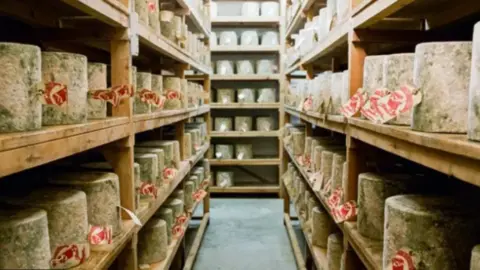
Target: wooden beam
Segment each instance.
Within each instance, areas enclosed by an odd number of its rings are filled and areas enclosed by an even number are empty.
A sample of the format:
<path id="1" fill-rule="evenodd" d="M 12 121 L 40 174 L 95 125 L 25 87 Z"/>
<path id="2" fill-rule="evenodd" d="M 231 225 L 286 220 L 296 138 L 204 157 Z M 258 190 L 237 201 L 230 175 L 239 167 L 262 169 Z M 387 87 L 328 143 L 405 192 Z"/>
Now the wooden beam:
<path id="1" fill-rule="evenodd" d="M 350 30 L 348 40 L 349 44 L 348 48 L 349 60 L 349 69 L 350 91 L 350 97 L 354 95 L 359 88 L 363 86 L 363 76 L 364 62 L 366 55 L 365 48 L 356 43 L 361 40 L 357 34 L 356 34 L 355 30 Z"/>
<path id="2" fill-rule="evenodd" d="M 287 234 L 291 243 L 291 245 L 294 255 L 297 266 L 299 270 L 308 270 L 305 266 L 305 262 L 303 258 L 301 250 L 290 220 L 290 217 L 286 214 L 284 214 L 284 224 L 286 228 L 287 232 Z"/>
<path id="3" fill-rule="evenodd" d="M 206 213 L 203 217 L 199 227 L 196 234 L 195 238 L 189 252 L 188 256 L 187 256 L 183 270 L 190 270 L 192 269 L 198 253 L 204 235 L 206 230 L 209 223 L 209 218 L 210 214 Z"/>

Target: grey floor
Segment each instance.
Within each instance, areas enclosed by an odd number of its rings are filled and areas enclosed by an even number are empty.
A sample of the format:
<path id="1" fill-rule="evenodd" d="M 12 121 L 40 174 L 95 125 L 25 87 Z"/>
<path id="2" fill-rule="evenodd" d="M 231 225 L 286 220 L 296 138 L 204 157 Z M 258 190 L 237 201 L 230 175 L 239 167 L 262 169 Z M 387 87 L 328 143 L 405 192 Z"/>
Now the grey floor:
<path id="1" fill-rule="evenodd" d="M 227 270 L 266 270 L 270 269 L 281 270 L 292 270 L 296 269 L 295 261 L 283 222 L 283 210 L 282 200 L 278 199 L 226 199 L 220 198 L 211 200 L 210 216 L 211 220 L 203 241 L 195 263 L 194 270 L 212 270 L 216 269 Z"/>

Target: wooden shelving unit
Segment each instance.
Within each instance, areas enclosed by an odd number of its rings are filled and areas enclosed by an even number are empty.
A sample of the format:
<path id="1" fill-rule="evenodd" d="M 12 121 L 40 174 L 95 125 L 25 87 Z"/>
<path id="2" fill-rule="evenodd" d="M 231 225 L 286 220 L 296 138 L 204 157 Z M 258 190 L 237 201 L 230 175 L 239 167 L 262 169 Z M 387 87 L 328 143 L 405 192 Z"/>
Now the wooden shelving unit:
<path id="1" fill-rule="evenodd" d="M 430 31 L 425 31 L 421 23 L 426 19 L 430 28 L 443 34 L 444 28 L 472 15 L 480 12 L 480 2 L 473 5 L 467 1 L 453 2 L 406 0 L 353 0 L 350 8 L 349 17 L 345 22 L 335 25 L 328 35 L 317 43 L 312 50 L 286 69 L 285 73 L 287 81 L 300 75 L 291 73 L 300 70 L 304 71 L 306 79 L 313 79 L 316 73 L 324 71 L 337 72 L 348 68 L 350 77 L 350 97 L 363 85 L 363 72 L 364 58 L 368 55 L 384 54 L 392 51 L 409 52 L 420 42 L 442 40 L 431 36 Z M 348 181 L 347 188 L 344 192 L 344 201 L 357 200 L 358 173 L 362 172 L 366 153 L 379 149 L 473 185 L 480 186 L 480 143 L 468 140 L 464 134 L 440 134 L 417 132 L 408 127 L 376 124 L 358 117 L 348 119 L 338 115 L 327 115 L 311 112 L 299 111 L 295 108 L 284 107 L 285 124 L 293 118 L 298 119 L 307 126 L 307 130 L 314 126 L 323 130 L 345 135 L 345 142 L 348 166 Z M 365 269 L 382 269 L 382 260 L 383 242 L 364 237 L 358 232 L 356 222 L 352 221 L 338 224 L 339 230 L 343 233 L 345 254 L 346 270 Z M 310 1 L 304 1 L 287 27 L 285 39 L 294 34 L 303 23 L 311 19 L 312 9 L 303 7 L 311 5 Z M 313 191 L 313 187 L 309 180 L 309 175 L 298 163 L 291 153 L 285 147 L 282 158 L 282 176 L 288 163 L 292 161 L 309 188 Z M 305 266 L 322 260 L 324 256 L 316 254 L 310 247 L 307 259 L 302 257 L 297 260 L 300 269 Z M 290 219 L 288 191 L 282 186 L 285 201 L 284 208 L 284 219 L 288 232 L 292 230 Z M 322 195 L 315 193 L 319 202 L 323 203 L 324 209 L 329 209 Z M 402 18 L 403 26 L 409 29 L 401 30 L 395 18 Z M 294 252 L 299 249 L 296 239 L 291 241 Z M 402 50 L 394 46 L 399 44 L 408 44 Z"/>
<path id="2" fill-rule="evenodd" d="M 149 131 L 152 139 L 160 139 L 158 129 L 167 126 L 175 126 L 175 139 L 179 141 L 183 152 L 185 123 L 195 117 L 202 117 L 206 123 L 210 123 L 210 109 L 208 97 L 204 101 L 205 105 L 200 107 L 176 110 L 164 110 L 148 114 L 133 115 L 133 98 L 122 99 L 119 105 L 111 110 L 111 116 L 101 120 L 91 120 L 82 124 L 44 127 L 36 131 L 0 134 L 0 156 L 4 161 L 0 167 L 0 177 L 4 177 L 93 149 L 104 156 L 119 177 L 121 206 L 135 213 L 143 226 L 135 225 L 130 216 L 122 212 L 123 224 L 123 232 L 114 238 L 111 246 L 103 251 L 92 251 L 88 260 L 74 269 L 107 269 L 117 263 L 123 269 L 139 269 L 137 259 L 137 234 L 175 189 L 183 186 L 182 182 L 196 163 L 203 158 L 210 146 L 209 141 L 193 156 L 182 161 L 175 179 L 168 185 L 160 188 L 157 199 L 149 203 L 142 202 L 141 208 L 135 210 L 135 195 L 136 191 L 133 170 L 133 159 L 136 135 L 144 135 Z M 110 73 L 108 85 L 128 85 L 132 83 L 131 73 L 133 65 L 160 75 L 162 71 L 167 71 L 172 75 L 185 79 L 185 71 L 190 69 L 202 74 L 201 81 L 205 94 L 210 93 L 210 79 L 211 69 L 209 64 L 201 63 L 180 46 L 160 35 L 156 35 L 147 27 L 138 22 L 130 12 L 134 0 L 48 0 L 41 3 L 27 0 L 7 0 L 0 3 L 0 11 L 5 19 L 10 20 L 29 30 L 27 34 L 21 32 L 7 40 L 15 42 L 29 40 L 43 49 L 70 52 L 86 55 L 89 61 L 107 63 Z M 186 11 L 181 20 L 191 22 L 207 43 L 210 32 L 210 23 L 204 23 L 197 11 L 190 6 L 186 1 L 178 0 L 177 4 Z M 167 264 L 159 264 L 153 269 L 167 269 L 173 261 L 181 265 L 188 259 L 174 254 L 184 249 L 183 240 L 179 240 L 175 247 L 170 250 Z M 202 221 L 203 229 L 195 238 L 202 240 L 209 218 L 210 195 L 207 188 L 207 195 L 196 206 L 203 201 L 204 213 Z M 190 263 L 194 260 L 201 241 L 196 240 L 188 258 Z M 134 36 L 138 37 L 138 55 L 133 55 L 135 44 Z M 31 39 L 22 38 L 25 36 L 36 36 Z"/>
<path id="3" fill-rule="evenodd" d="M 268 46 L 261 45 L 253 46 L 237 45 L 227 46 L 217 45 L 211 47 L 212 55 L 250 58 L 266 55 L 277 57 L 279 66 L 281 66 L 282 58 L 283 45 L 281 36 L 283 27 L 282 16 L 267 17 L 261 16 L 252 17 L 236 16 L 217 16 L 212 19 L 212 26 L 223 29 L 241 26 L 245 28 L 255 28 L 275 30 L 279 29 L 280 45 Z M 210 105 L 215 116 L 224 114 L 233 115 L 237 112 L 241 115 L 250 115 L 252 110 L 260 109 L 266 116 L 278 115 L 278 120 L 281 121 L 281 117 L 282 101 L 281 97 L 282 85 L 282 68 L 280 67 L 277 74 L 270 74 L 266 75 L 262 74 L 242 75 L 238 74 L 228 75 L 224 75 L 214 74 L 210 77 L 214 85 L 243 84 L 248 85 L 252 88 L 258 88 L 262 85 L 271 85 L 275 84 L 275 88 L 278 89 L 278 95 L 279 101 L 271 103 L 231 103 L 225 104 L 212 102 Z M 212 130 L 210 134 L 213 142 L 222 141 L 234 142 L 237 138 L 253 145 L 256 138 L 277 144 L 281 147 L 278 130 L 266 131 L 256 131 L 254 130 L 245 132 L 237 131 L 221 132 Z M 279 193 L 279 184 L 271 186 L 271 182 L 266 182 L 267 178 L 262 178 L 250 171 L 246 177 L 253 178 L 258 178 L 259 184 L 252 185 L 234 184 L 234 186 L 224 188 L 216 186 L 211 187 L 210 191 L 214 193 L 244 194 Z M 277 166 L 280 171 L 280 158 L 281 148 L 277 157 L 267 158 L 256 157 L 254 148 L 254 158 L 242 160 L 232 159 L 210 159 L 210 164 L 214 167 L 236 167 L 231 169 L 239 169 L 247 173 L 246 169 L 241 166 L 253 166 L 257 167 L 266 166 Z M 218 10 L 223 2 L 218 1 Z M 270 172 L 271 168 L 265 168 Z M 210 157 L 214 157 L 212 152 Z M 265 155 L 270 157 L 271 154 Z M 273 177 L 273 173 L 269 177 Z"/>

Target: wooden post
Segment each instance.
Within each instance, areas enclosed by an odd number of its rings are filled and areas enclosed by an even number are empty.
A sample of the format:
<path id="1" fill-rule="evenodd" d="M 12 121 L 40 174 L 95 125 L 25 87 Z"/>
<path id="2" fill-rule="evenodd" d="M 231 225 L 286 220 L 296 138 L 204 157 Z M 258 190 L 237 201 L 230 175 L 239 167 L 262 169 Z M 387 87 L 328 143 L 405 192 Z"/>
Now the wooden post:
<path id="1" fill-rule="evenodd" d="M 180 154 L 181 160 L 186 160 L 187 158 L 185 155 L 185 147 L 184 143 L 185 141 L 184 137 L 185 131 L 185 124 L 187 120 L 183 120 L 176 123 L 175 124 L 175 129 L 176 133 L 175 137 L 177 141 L 178 140 L 180 148 Z"/>
<path id="2" fill-rule="evenodd" d="M 203 82 L 203 86 L 204 90 L 205 98 L 204 100 L 205 104 L 209 104 L 210 102 L 211 94 L 211 82 L 209 74 L 205 75 L 205 78 Z"/>
<path id="3" fill-rule="evenodd" d="M 363 86 L 363 72 L 364 62 L 366 55 L 365 49 L 360 44 L 355 42 L 360 41 L 360 37 L 356 34 L 355 30 L 350 30 L 348 38 L 349 68 L 350 90 L 350 96 L 353 96 L 358 89 Z"/>
<path id="4" fill-rule="evenodd" d="M 203 213 L 205 217 L 205 214 L 209 213 L 210 209 L 210 197 L 209 186 L 206 191 L 207 191 L 207 193 L 203 200 Z"/>

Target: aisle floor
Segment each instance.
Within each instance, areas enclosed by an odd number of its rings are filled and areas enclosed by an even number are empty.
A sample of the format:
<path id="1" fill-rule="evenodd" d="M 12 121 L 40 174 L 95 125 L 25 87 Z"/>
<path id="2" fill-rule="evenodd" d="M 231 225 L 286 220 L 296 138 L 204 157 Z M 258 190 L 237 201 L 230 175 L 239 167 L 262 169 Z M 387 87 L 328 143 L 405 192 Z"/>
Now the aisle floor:
<path id="1" fill-rule="evenodd" d="M 282 200 L 278 199 L 220 199 L 211 199 L 211 217 L 210 224 L 205 235 L 193 270 L 212 270 L 216 269 L 227 270 L 292 270 L 296 269 L 295 261 L 290 244 L 282 219 L 283 207 Z"/>

